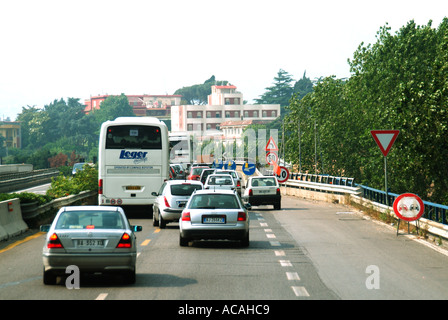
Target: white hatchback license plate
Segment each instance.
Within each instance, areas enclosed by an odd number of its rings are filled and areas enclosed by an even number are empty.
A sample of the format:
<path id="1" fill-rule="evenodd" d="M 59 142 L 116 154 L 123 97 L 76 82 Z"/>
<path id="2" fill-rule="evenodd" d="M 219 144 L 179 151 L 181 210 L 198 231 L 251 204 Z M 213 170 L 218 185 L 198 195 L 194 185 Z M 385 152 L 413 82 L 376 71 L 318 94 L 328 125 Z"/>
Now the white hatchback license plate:
<path id="1" fill-rule="evenodd" d="M 94 239 L 81 239 L 77 240 L 77 246 L 80 247 L 103 247 L 104 245 L 104 240 Z"/>
<path id="2" fill-rule="evenodd" d="M 203 216 L 202 220 L 204 224 L 225 224 L 226 222 L 225 216 Z"/>

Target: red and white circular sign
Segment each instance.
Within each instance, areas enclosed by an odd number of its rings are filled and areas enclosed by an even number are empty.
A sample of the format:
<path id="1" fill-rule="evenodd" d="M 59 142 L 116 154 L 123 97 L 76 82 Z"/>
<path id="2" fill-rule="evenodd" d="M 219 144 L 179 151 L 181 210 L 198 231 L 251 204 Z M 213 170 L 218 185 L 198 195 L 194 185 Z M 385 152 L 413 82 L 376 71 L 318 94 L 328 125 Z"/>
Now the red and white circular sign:
<path id="1" fill-rule="evenodd" d="M 283 183 L 287 181 L 289 178 L 289 171 L 286 167 L 282 166 L 280 166 L 280 175 L 277 175 L 277 178 L 279 183 Z"/>
<path id="2" fill-rule="evenodd" d="M 271 162 L 278 162 L 278 157 L 277 153 L 273 152 L 268 152 L 266 155 L 266 162 L 269 164 L 271 164 Z"/>
<path id="3" fill-rule="evenodd" d="M 414 194 L 410 193 L 406 193 L 397 197 L 394 202 L 393 207 L 394 211 L 398 218 L 407 221 L 412 221 L 416 220 L 420 218 L 424 212 L 424 204 L 420 197 Z"/>

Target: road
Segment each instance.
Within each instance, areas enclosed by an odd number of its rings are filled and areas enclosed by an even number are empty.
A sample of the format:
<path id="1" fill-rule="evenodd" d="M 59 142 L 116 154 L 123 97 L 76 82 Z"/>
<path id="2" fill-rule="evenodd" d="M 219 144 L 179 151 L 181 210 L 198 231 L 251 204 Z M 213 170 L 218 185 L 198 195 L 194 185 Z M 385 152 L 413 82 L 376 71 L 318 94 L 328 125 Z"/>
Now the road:
<path id="1" fill-rule="evenodd" d="M 350 208 L 340 205 L 309 201 L 284 195 L 282 201 L 282 210 L 276 212 L 269 207 L 254 207 L 250 214 L 250 247 L 242 248 L 236 243 L 224 241 L 194 242 L 188 247 L 180 247 L 178 243 L 178 224 L 168 224 L 164 230 L 152 226 L 152 220 L 142 218 L 140 214 L 130 213 L 131 223 L 143 225 L 143 231 L 137 234 L 138 244 L 137 280 L 135 285 L 125 285 L 118 277 L 82 277 L 80 289 L 67 289 L 63 278 L 56 286 L 43 286 L 41 251 L 44 239 L 42 234 L 36 233 L 11 248 L 0 246 L 0 300 L 33 300 L 37 299 L 62 300 L 214 300 L 314 300 L 361 299 L 366 300 L 387 299 L 448 299 L 448 256 L 404 235 L 396 235 L 396 229 L 369 220 Z"/>

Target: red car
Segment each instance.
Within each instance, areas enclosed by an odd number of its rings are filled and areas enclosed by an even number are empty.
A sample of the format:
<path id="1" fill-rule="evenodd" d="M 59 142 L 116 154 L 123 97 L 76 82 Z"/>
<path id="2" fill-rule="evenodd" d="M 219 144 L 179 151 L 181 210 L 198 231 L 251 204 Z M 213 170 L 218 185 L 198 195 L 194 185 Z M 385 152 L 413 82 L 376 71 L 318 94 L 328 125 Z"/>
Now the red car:
<path id="1" fill-rule="evenodd" d="M 200 178 L 201 174 L 204 169 L 210 169 L 210 167 L 206 166 L 196 166 L 198 167 L 193 167 L 190 169 L 190 173 L 187 178 L 187 180 L 200 180 Z"/>

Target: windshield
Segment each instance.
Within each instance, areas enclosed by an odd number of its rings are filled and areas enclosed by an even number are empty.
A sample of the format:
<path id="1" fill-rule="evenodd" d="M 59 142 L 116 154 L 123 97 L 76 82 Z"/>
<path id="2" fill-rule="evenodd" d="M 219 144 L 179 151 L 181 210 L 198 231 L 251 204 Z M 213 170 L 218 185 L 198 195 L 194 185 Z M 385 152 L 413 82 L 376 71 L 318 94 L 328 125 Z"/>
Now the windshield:
<path id="1" fill-rule="evenodd" d="M 115 211 L 68 211 L 64 212 L 60 215 L 56 225 L 56 229 L 124 229 L 124 223 L 121 216 L 119 212 Z"/>
<path id="2" fill-rule="evenodd" d="M 240 207 L 237 199 L 235 195 L 229 194 L 203 194 L 199 195 L 194 195 L 190 202 L 189 208 L 192 209 L 239 209 Z"/>

